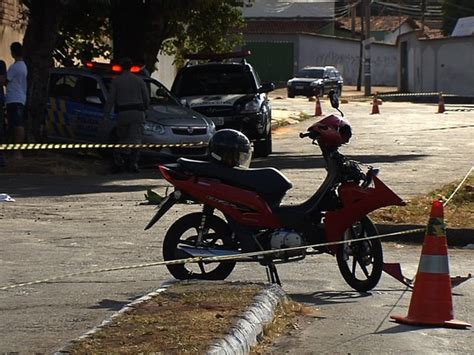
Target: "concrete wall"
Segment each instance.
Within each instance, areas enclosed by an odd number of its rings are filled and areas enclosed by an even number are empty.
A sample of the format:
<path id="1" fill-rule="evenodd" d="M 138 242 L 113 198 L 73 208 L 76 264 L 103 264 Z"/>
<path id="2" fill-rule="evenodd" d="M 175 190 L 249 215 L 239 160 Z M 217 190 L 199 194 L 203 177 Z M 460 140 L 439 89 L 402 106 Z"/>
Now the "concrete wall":
<path id="1" fill-rule="evenodd" d="M 474 96 L 474 37 L 454 37 L 429 40 L 425 39 L 419 40 L 414 32 L 400 37 L 399 44 L 406 40 L 408 47 L 408 88 L 410 92 L 441 92 L 469 96 Z"/>
<path id="2" fill-rule="evenodd" d="M 344 83 L 350 85 L 356 85 L 357 81 L 359 66 L 359 41 L 355 40 L 335 37 L 330 36 L 297 34 L 293 35 L 246 35 L 245 40 L 249 42 L 292 42 L 294 45 L 294 72 L 305 66 L 318 66 L 333 65 L 340 71 L 344 78 Z M 397 86 L 397 47 L 393 45 L 374 43 L 371 47 L 371 81 L 372 85 L 383 86 Z"/>
<path id="3" fill-rule="evenodd" d="M 19 0 L 1 0 L 0 3 L 0 59 L 4 60 L 8 66 L 13 63 L 13 59 L 11 56 L 9 47 L 12 42 L 22 42 L 24 33 L 24 24 L 19 21 L 19 17 L 20 5 Z"/>

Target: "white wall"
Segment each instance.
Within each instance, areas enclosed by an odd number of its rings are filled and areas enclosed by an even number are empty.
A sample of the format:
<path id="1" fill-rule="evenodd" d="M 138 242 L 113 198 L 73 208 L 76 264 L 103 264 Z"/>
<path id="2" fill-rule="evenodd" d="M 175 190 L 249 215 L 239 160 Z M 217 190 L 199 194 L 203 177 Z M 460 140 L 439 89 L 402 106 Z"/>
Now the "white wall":
<path id="1" fill-rule="evenodd" d="M 406 40 L 408 44 L 408 89 L 412 92 L 440 92 L 468 96 L 474 96 L 474 37 L 452 37 L 440 39 L 428 40 L 426 39 L 418 40 L 415 35 L 412 33 L 401 37 L 399 43 Z"/>
<path id="2" fill-rule="evenodd" d="M 157 70 L 152 73 L 152 77 L 159 81 L 169 89 L 171 88 L 173 82 L 177 72 L 177 68 L 173 63 L 175 57 L 161 54 L 159 54 L 158 57 Z"/>
<path id="3" fill-rule="evenodd" d="M 354 85 L 357 83 L 359 68 L 359 61 L 360 45 L 359 41 L 326 36 L 321 36 L 301 35 L 299 45 L 299 60 L 298 67 L 300 68 L 306 65 L 333 65 L 340 71 L 344 78 L 345 84 Z M 397 48 L 392 45 L 373 43 L 371 46 L 371 84 L 379 86 L 395 86 L 397 83 Z"/>
<path id="4" fill-rule="evenodd" d="M 290 35 L 277 34 L 273 35 L 245 35 L 246 42 L 292 42 L 294 45 L 294 72 L 306 66 L 320 66 L 331 65 L 336 67 L 340 71 L 343 76 L 345 84 L 352 85 L 356 85 L 357 81 L 359 66 L 359 41 L 355 40 L 323 35 L 302 35 L 294 34 Z M 373 43 L 371 47 L 371 84 L 379 86 L 396 86 L 398 74 L 397 53 L 397 47 L 393 45 L 377 43 Z"/>

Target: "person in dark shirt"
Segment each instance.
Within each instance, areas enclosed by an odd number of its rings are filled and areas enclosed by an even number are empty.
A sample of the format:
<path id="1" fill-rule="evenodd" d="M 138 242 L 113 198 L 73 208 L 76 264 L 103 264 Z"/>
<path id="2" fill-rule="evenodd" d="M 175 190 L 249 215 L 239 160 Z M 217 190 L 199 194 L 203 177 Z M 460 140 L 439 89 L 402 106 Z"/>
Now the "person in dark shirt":
<path id="1" fill-rule="evenodd" d="M 0 144 L 6 143 L 5 132 L 6 125 L 4 111 L 5 110 L 4 105 L 5 103 L 4 88 L 3 88 L 6 83 L 6 63 L 2 60 L 0 60 Z M 3 151 L 0 151 L 0 167 L 5 166 L 6 164 L 5 156 Z"/>

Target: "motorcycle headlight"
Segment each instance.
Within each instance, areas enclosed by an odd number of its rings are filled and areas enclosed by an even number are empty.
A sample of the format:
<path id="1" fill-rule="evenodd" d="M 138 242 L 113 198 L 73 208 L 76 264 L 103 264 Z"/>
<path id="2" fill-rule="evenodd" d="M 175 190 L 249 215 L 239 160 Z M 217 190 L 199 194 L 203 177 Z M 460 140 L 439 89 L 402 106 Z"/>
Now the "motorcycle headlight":
<path id="1" fill-rule="evenodd" d="M 316 80 L 312 82 L 311 82 L 310 86 L 314 87 L 322 84 L 322 81 L 320 80 Z"/>
<path id="2" fill-rule="evenodd" d="M 243 106 L 241 110 L 242 113 L 255 113 L 259 111 L 260 107 L 259 108 L 259 103 L 256 101 L 250 101 Z"/>
<path id="3" fill-rule="evenodd" d="M 144 127 L 145 134 L 157 133 L 158 134 L 164 134 L 165 132 L 164 126 L 163 125 L 151 122 L 145 122 Z"/>

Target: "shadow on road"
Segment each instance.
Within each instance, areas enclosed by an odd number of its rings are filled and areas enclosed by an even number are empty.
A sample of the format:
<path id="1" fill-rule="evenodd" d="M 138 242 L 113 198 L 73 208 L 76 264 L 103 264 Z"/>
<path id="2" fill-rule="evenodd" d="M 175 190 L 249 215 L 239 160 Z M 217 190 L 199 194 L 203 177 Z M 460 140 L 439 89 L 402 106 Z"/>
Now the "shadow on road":
<path id="1" fill-rule="evenodd" d="M 319 291 L 314 293 L 304 294 L 297 294 L 299 293 L 289 294 L 289 295 L 293 300 L 298 302 L 315 305 L 339 304 L 342 303 L 352 303 L 357 302 L 357 300 L 361 298 L 370 297 L 372 293 L 361 293 L 354 291 Z"/>
<path id="2" fill-rule="evenodd" d="M 103 299 L 97 304 L 93 306 L 89 307 L 89 309 L 106 309 L 108 310 L 117 311 L 121 309 L 125 306 L 131 302 L 129 301 L 119 301 L 107 299 Z"/>
<path id="3" fill-rule="evenodd" d="M 147 170 L 138 174 L 124 174 L 100 176 L 95 175 L 89 176 L 60 176 L 38 175 L 0 175 L 0 182 L 1 192 L 9 194 L 12 198 L 31 197 L 47 197 L 101 193 L 113 193 L 143 191 L 145 193 L 148 188 L 157 189 L 170 185 L 154 170 Z M 144 183 L 141 179 L 151 179 L 153 183 Z"/>
<path id="4" fill-rule="evenodd" d="M 257 159 L 253 161 L 251 167 L 257 168 L 266 167 L 274 167 L 278 169 L 316 169 L 325 167 L 325 163 L 323 157 L 320 155 L 296 155 L 286 154 L 282 152 L 277 152 L 264 159 Z M 416 160 L 424 158 L 426 155 L 415 154 L 411 155 L 358 155 L 346 156 L 347 158 L 361 162 L 365 164 L 386 163 L 390 163 L 404 161 Z"/>

